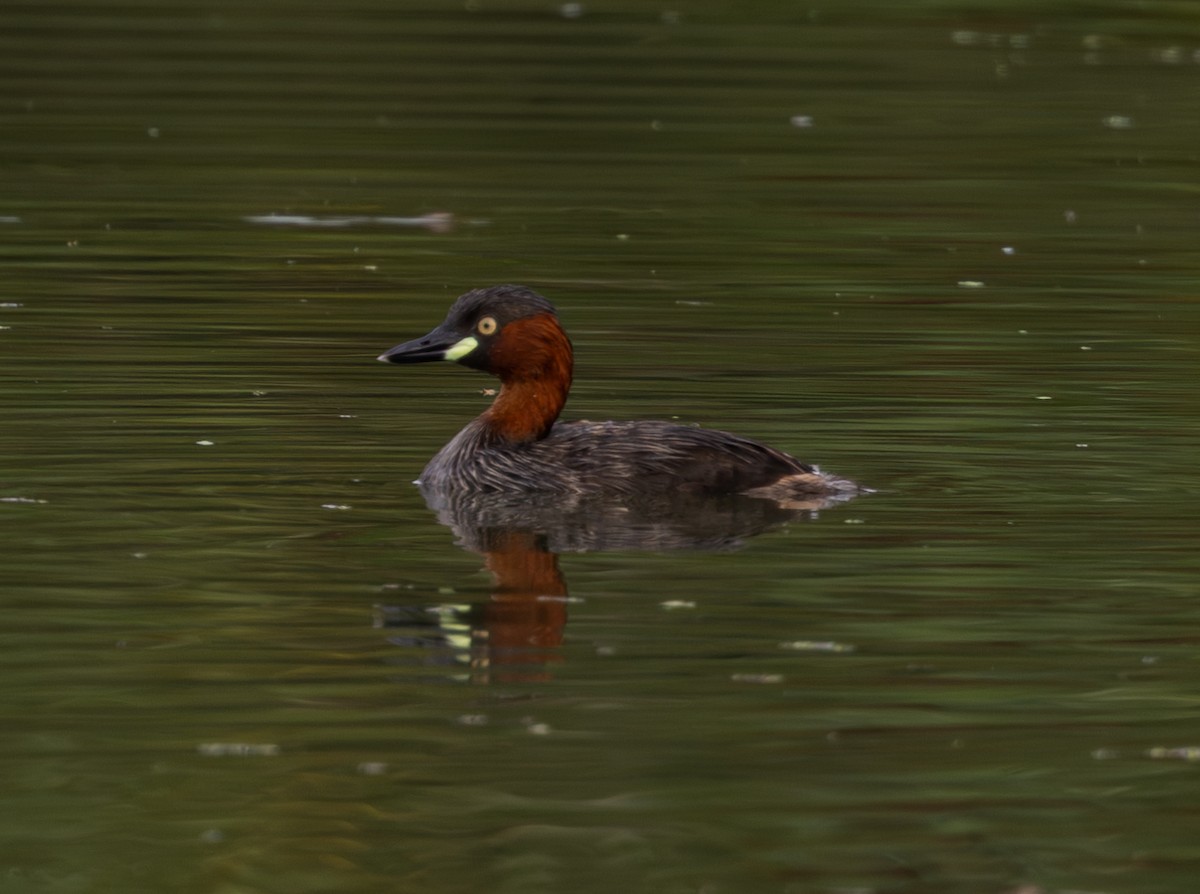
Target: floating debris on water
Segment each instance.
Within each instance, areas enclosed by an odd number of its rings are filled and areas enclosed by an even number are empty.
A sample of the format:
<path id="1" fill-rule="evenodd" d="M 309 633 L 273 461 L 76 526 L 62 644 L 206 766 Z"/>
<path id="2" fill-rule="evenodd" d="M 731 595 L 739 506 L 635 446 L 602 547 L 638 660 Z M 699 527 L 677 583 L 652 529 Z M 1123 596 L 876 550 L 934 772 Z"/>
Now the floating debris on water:
<path id="1" fill-rule="evenodd" d="M 212 757 L 235 756 L 277 756 L 280 752 L 280 748 L 277 744 L 239 743 L 203 743 L 197 746 L 198 752 L 203 755 Z"/>
<path id="2" fill-rule="evenodd" d="M 764 684 L 777 684 L 783 682 L 784 678 L 782 674 L 763 673 L 759 674 L 751 673 L 736 673 L 730 676 L 732 681 L 741 683 Z"/>
<path id="3" fill-rule="evenodd" d="M 1200 746 L 1184 746 L 1182 747 L 1156 747 L 1147 750 L 1146 755 L 1152 759 L 1179 760 L 1190 762 L 1200 761 Z"/>
<path id="4" fill-rule="evenodd" d="M 817 641 L 799 640 L 780 643 L 780 648 L 797 651 L 844 653 L 854 652 L 856 647 L 852 645 L 830 641 Z"/>
<path id="5" fill-rule="evenodd" d="M 454 215 L 448 212 L 435 212 L 415 217 L 358 215 L 319 217 L 308 215 L 279 214 L 253 215 L 243 217 L 246 222 L 260 225 L 326 228 L 341 228 L 368 225 L 423 228 L 440 233 L 452 231 L 456 223 Z"/>
<path id="6" fill-rule="evenodd" d="M 985 32 L 962 29 L 953 31 L 949 34 L 951 42 L 959 46 L 969 47 L 974 46 L 980 46 L 992 48 L 1009 48 L 1019 50 L 1029 49 L 1033 41 L 1029 34 L 1021 33 L 1011 33 Z"/>

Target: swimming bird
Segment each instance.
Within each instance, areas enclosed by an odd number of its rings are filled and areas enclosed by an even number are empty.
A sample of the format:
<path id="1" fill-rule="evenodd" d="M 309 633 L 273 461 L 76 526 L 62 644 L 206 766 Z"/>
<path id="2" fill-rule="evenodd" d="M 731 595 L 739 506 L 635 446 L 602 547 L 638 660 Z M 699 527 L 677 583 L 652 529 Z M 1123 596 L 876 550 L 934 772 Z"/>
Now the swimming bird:
<path id="1" fill-rule="evenodd" d="M 453 303 L 444 321 L 425 336 L 397 345 L 378 357 L 379 361 L 402 364 L 447 360 L 497 376 L 502 386 L 492 405 L 467 425 L 429 461 L 419 479 L 423 492 L 444 495 L 471 493 L 567 495 L 577 498 L 662 499 L 674 496 L 690 501 L 739 495 L 772 501 L 783 507 L 809 508 L 848 499 L 863 490 L 852 482 L 826 473 L 775 448 L 726 432 L 660 421 L 558 422 L 573 379 L 573 347 L 550 301 L 521 285 L 498 285 L 466 292 Z"/>

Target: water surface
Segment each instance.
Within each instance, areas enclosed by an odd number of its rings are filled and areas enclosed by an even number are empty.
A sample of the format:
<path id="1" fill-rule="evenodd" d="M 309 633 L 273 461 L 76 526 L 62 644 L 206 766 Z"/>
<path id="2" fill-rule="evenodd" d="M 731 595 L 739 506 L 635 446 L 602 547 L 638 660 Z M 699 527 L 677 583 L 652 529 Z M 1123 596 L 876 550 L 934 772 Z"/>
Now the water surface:
<path id="1" fill-rule="evenodd" d="M 0 891 L 386 891 L 1186 892 L 1194 886 L 1197 719 L 1196 238 L 1196 21 L 1174 4 L 995 4 L 787 6 L 359 2 L 333 10 L 317 4 L 24 4 L 2 11 L 0 333 L 5 717 Z M 535 599 L 508 598 L 496 565 L 436 519 L 411 482 L 438 447 L 486 403 L 487 379 L 459 367 L 384 368 L 379 351 L 430 329 L 461 290 L 506 280 L 530 284 L 557 303 L 579 355 L 570 418 L 672 418 L 749 434 L 878 489 L 875 494 L 713 550 L 549 552 L 518 542 Z M 530 648 L 497 647 L 514 630 Z"/>

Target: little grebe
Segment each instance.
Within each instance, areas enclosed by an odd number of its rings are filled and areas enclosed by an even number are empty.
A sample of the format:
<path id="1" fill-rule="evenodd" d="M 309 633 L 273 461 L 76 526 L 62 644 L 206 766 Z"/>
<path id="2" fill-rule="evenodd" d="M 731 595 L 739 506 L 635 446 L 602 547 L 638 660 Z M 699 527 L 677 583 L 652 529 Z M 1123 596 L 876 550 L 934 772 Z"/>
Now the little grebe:
<path id="1" fill-rule="evenodd" d="M 425 467 L 419 483 L 428 492 L 560 493 L 578 496 L 613 497 L 677 494 L 690 497 L 745 495 L 785 504 L 823 498 L 831 502 L 846 499 L 861 491 L 855 483 L 832 476 L 768 446 L 729 433 L 657 421 L 601 422 L 556 422 L 572 384 L 573 350 L 550 302 L 524 286 L 500 285 L 468 292 L 456 300 L 443 323 L 427 335 L 392 348 L 377 359 L 398 364 L 451 360 L 499 377 L 503 387 L 490 407 L 458 433 Z"/>

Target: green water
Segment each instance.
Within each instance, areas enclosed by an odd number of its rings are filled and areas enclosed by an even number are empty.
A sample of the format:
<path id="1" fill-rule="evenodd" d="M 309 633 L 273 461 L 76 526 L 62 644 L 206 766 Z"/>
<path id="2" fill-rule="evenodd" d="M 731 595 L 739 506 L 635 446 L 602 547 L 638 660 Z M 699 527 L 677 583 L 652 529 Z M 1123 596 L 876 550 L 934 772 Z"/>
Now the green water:
<path id="1" fill-rule="evenodd" d="M 1195 832 L 1200 737 L 1197 435 L 1200 21 L 1189 4 L 721 4 L 349 3 L 143 3 L 9 4 L 0 10 L 0 457 L 0 707 L 0 892 L 368 892 L 1192 892 L 1200 864 Z M 554 600 L 507 600 L 484 559 L 434 517 L 410 482 L 440 445 L 486 403 L 487 378 L 459 367 L 383 367 L 376 354 L 431 327 L 467 287 L 517 281 L 555 301 L 579 355 L 568 418 L 674 418 L 753 435 L 879 491 L 720 551 L 534 553 L 524 572 Z M 537 628 L 537 647 L 507 658 L 480 637 Z"/>

